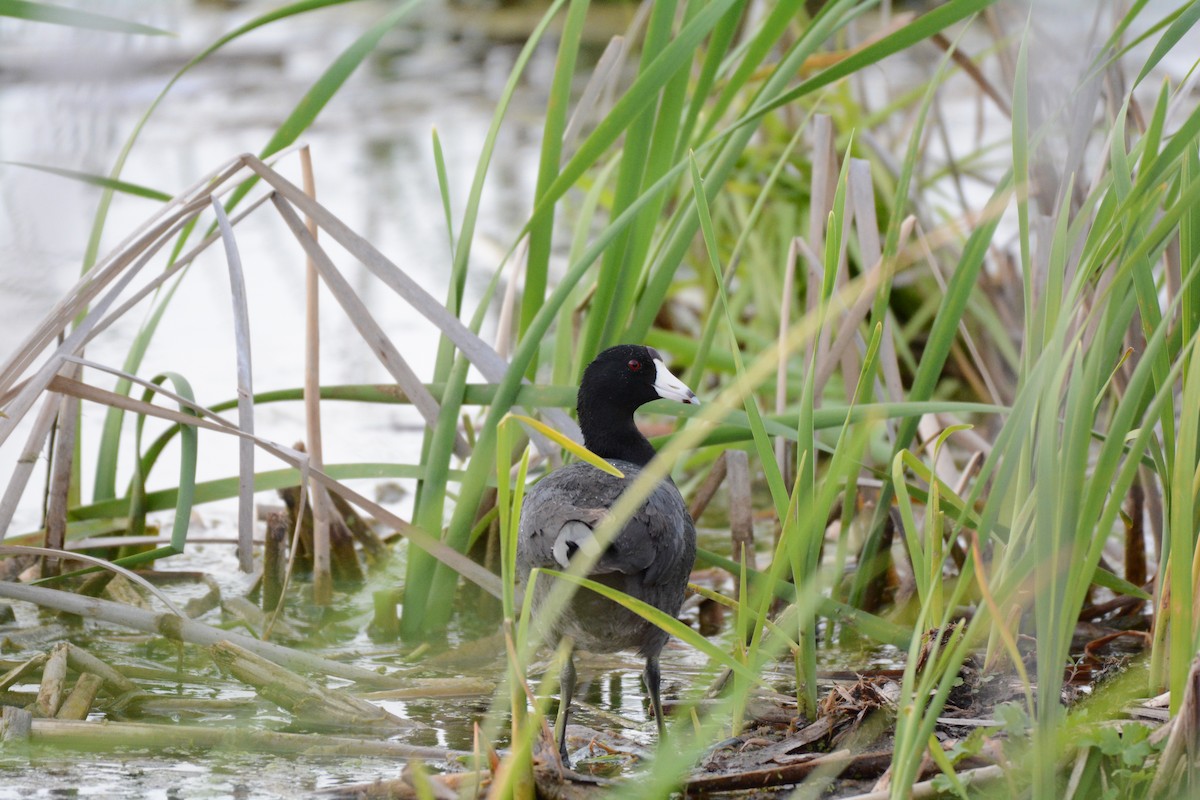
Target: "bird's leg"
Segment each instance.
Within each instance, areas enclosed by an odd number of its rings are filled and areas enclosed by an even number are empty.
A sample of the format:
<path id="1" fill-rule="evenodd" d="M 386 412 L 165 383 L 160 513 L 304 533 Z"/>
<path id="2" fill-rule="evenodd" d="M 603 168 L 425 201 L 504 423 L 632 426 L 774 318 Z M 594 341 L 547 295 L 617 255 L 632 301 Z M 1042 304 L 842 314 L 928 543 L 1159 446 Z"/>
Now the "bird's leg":
<path id="1" fill-rule="evenodd" d="M 657 656 L 647 656 L 643 679 L 656 721 L 660 744 L 665 734 L 665 723 L 660 694 L 660 670 Z"/>
<path id="2" fill-rule="evenodd" d="M 570 763 L 566 745 L 566 731 L 570 706 L 576 683 L 576 672 L 573 660 L 573 652 L 568 650 L 560 675 L 560 700 L 555 725 L 555 733 L 559 747 L 559 751 L 564 767 L 570 768 Z"/>

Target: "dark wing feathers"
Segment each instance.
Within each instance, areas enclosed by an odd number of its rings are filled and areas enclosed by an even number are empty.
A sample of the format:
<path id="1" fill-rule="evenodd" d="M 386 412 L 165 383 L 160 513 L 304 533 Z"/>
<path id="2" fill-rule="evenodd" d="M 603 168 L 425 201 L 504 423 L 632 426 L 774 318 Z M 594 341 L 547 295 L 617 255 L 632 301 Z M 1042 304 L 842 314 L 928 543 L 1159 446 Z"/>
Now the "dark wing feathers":
<path id="1" fill-rule="evenodd" d="M 582 522 L 592 529 L 598 524 L 621 493 L 636 477 L 641 468 L 626 462 L 614 462 L 625 475 L 622 480 L 582 463 L 573 464 L 551 473 L 534 486 L 526 497 L 521 515 L 517 557 L 518 571 L 523 579 L 534 567 L 564 568 L 555 556 L 554 545 L 564 526 L 572 522 Z M 641 573 L 641 584 L 653 585 L 668 579 L 679 580 L 680 571 L 690 572 L 695 552 L 695 530 L 680 494 L 672 482 L 667 480 L 660 484 L 612 543 L 593 569 L 594 574 L 619 573 L 630 575 Z"/>

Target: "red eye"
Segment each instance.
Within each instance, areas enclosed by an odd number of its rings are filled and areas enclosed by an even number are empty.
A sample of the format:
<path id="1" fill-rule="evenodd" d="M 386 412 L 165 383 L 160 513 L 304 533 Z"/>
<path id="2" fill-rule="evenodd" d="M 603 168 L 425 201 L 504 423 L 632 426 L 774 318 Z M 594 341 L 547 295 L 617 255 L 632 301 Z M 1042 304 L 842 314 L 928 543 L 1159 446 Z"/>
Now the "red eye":
<path id="1" fill-rule="evenodd" d="M 628 361 L 627 365 L 629 370 L 633 372 L 639 371 L 642 367 L 642 363 L 635 359 Z"/>

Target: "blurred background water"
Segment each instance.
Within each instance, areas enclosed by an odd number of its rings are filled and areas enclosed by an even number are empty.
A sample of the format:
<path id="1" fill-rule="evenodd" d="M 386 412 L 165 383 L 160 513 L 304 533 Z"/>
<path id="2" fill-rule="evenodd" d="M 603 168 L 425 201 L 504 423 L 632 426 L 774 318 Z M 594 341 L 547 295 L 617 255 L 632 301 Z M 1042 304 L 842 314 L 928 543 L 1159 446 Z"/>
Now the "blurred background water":
<path id="1" fill-rule="evenodd" d="M 226 4 L 180 0 L 110 0 L 79 7 L 170 30 L 175 37 L 138 36 L 0 19 L 0 263 L 0 357 L 5 359 L 78 278 L 100 189 L 10 163 L 22 162 L 107 175 L 130 132 L 173 73 L 219 36 L 280 4 L 261 0 Z M 410 14 L 355 73 L 301 139 L 312 148 L 319 200 L 442 300 L 451 266 L 449 241 L 437 184 L 431 134 L 436 126 L 445 155 L 454 214 L 461 215 L 489 123 L 521 43 L 489 39 L 444 5 L 429 3 Z M 259 152 L 316 79 L 360 35 L 392 7 L 386 2 L 357 2 L 318 11 L 262 28 L 218 51 L 178 82 L 147 124 L 121 177 L 173 195 L 241 152 Z M 249 296 L 256 391 L 302 385 L 303 252 L 269 206 L 236 229 Z M 540 140 L 539 120 L 553 68 L 553 40 L 537 54 L 511 105 L 485 189 L 464 306 L 470 312 L 528 213 Z M 204 404 L 234 397 L 236 384 L 230 292 L 223 255 L 214 247 L 191 270 L 138 373 L 146 377 L 171 369 L 190 379 Z M 408 407 L 391 406 L 355 414 L 352 424 L 341 425 L 335 404 L 326 415 L 326 460 L 412 460 L 419 443 L 419 417 Z M 419 375 L 431 375 L 435 329 L 367 276 L 351 258 L 337 263 Z M 322 307 L 323 384 L 390 382 L 390 378 L 327 294 Z M 102 256 L 155 211 L 158 202 L 118 195 L 105 228 Z M 99 338 L 87 357 L 119 367 L 145 314 L 137 310 Z M 259 408 L 259 433 L 287 444 L 303 437 L 303 422 L 298 403 Z M 227 437 L 204 437 L 200 479 L 235 473 L 235 446 Z M 82 427 L 85 454 L 98 436 L 105 412 L 85 404 Z M 36 489 L 13 525 L 13 534 L 39 525 Z M 9 475 L 17 448 L 10 445 L 0 457 L 0 474 Z M 299 183 L 297 157 L 282 160 L 280 170 Z M 91 465 L 85 460 L 84 486 L 90 488 Z"/>

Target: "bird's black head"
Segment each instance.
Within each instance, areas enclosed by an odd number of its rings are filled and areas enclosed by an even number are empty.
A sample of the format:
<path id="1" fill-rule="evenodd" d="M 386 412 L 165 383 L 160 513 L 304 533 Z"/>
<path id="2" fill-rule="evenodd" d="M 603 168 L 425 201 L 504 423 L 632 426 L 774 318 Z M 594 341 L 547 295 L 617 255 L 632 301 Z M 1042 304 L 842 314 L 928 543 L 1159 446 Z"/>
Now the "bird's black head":
<path id="1" fill-rule="evenodd" d="M 653 349 L 638 345 L 619 345 L 601 352 L 585 370 L 578 394 L 577 408 L 586 446 L 603 457 L 621 459 L 645 465 L 653 456 L 654 450 L 633 424 L 633 412 L 643 404 L 661 398 L 699 405 L 696 395 L 668 370 L 661 355 Z"/>

